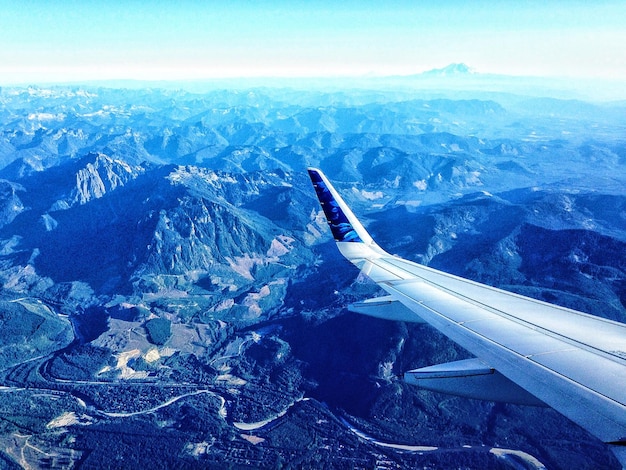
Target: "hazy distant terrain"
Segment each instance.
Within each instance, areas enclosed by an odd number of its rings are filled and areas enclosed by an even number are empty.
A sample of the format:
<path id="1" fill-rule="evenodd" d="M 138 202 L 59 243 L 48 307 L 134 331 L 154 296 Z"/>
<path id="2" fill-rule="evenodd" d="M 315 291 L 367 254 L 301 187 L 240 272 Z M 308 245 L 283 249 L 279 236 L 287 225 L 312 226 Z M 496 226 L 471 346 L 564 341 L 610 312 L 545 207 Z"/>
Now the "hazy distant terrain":
<path id="1" fill-rule="evenodd" d="M 192 468 L 220 466 L 274 468 L 538 468 L 617 468 L 617 462 L 604 445 L 552 410 L 473 401 L 416 390 L 397 378 L 405 370 L 466 357 L 466 353 L 430 328 L 357 316 L 344 308 L 379 292 L 337 253 L 305 171 L 308 165 L 323 169 L 385 250 L 468 278 L 626 323 L 626 103 L 585 101 L 502 90 L 449 91 L 403 88 L 308 91 L 286 88 L 215 89 L 195 92 L 161 88 L 112 88 L 94 85 L 0 89 L 0 424 L 1 460 L 6 467 L 57 468 Z"/>

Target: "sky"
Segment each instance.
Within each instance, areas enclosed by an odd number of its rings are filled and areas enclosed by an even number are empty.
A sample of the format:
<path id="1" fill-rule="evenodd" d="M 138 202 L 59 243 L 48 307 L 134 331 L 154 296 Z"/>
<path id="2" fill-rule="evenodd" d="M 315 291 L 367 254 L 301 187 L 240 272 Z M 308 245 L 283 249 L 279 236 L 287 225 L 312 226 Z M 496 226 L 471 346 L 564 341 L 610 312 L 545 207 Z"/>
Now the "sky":
<path id="1" fill-rule="evenodd" d="M 553 1 L 363 0 L 327 1 L 181 0 L 175 1 L 143 0 L 109 1 L 83 0 L 0 0 L 0 84 L 118 79 L 167 80 L 240 77 L 316 77 L 409 75 L 455 63 L 464 63 L 482 73 L 557 77 L 626 79 L 626 1 Z"/>

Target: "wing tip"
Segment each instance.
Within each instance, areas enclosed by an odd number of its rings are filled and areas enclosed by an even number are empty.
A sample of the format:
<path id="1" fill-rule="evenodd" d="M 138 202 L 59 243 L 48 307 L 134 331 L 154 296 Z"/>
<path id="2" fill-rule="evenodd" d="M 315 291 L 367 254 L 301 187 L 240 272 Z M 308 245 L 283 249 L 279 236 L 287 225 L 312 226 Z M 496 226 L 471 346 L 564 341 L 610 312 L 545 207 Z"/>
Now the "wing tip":
<path id="1" fill-rule="evenodd" d="M 333 236 L 336 242 L 341 242 L 364 243 L 363 237 L 365 233 L 347 205 L 333 187 L 321 170 L 312 167 L 307 169 L 311 180 Z"/>
<path id="2" fill-rule="evenodd" d="M 316 181 L 323 181 L 323 173 L 320 169 L 313 167 L 309 167 L 308 166 L 307 171 L 312 182 L 315 184 Z"/>

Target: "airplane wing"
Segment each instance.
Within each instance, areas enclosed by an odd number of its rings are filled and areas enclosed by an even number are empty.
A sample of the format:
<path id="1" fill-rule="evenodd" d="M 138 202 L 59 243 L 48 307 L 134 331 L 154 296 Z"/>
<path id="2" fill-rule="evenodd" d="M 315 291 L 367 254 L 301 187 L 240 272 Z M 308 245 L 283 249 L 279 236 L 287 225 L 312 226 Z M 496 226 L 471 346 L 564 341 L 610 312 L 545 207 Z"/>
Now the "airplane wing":
<path id="1" fill-rule="evenodd" d="M 519 295 L 452 275 L 388 254 L 376 244 L 322 172 L 310 167 L 309 174 L 334 238 L 341 253 L 389 295 L 350 306 L 353 311 L 393 320 L 426 322 L 473 354 L 477 358 L 422 368 L 404 373 L 405 381 L 425 388 L 469 397 L 517 403 L 549 406 L 584 428 L 610 446 L 622 464 L 626 464 L 626 325 Z"/>

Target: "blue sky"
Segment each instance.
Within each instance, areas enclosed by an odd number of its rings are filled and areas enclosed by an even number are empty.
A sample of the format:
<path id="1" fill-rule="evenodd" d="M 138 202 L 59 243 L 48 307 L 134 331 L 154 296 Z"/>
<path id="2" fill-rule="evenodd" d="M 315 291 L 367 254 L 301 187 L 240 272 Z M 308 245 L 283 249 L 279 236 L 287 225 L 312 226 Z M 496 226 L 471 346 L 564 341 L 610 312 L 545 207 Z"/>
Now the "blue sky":
<path id="1" fill-rule="evenodd" d="M 612 78 L 626 81 L 626 2 L 622 1 L 418 1 L 279 1 L 225 0 L 219 2 L 192 0 L 166 1 L 71 1 L 0 0 L 0 83 L 66 81 L 93 79 L 192 79 L 218 77 L 267 76 L 343 76 L 412 74 L 458 62 L 466 63 L 480 72 L 520 75 Z"/>

